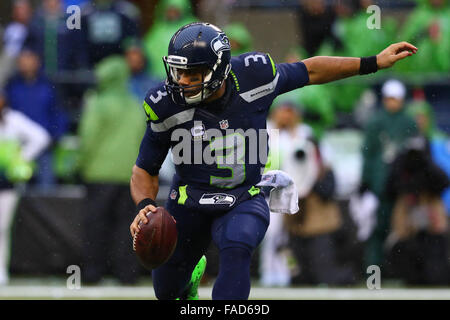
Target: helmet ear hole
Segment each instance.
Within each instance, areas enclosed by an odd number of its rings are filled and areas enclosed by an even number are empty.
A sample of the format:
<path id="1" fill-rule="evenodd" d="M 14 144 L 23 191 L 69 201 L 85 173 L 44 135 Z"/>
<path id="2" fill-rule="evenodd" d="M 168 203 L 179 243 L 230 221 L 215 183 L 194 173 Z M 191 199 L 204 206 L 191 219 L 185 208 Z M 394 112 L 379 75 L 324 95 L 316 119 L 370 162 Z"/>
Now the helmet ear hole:
<path id="1" fill-rule="evenodd" d="M 216 80 L 212 82 L 211 85 L 211 90 L 217 90 L 219 87 L 221 82 L 218 80 Z"/>

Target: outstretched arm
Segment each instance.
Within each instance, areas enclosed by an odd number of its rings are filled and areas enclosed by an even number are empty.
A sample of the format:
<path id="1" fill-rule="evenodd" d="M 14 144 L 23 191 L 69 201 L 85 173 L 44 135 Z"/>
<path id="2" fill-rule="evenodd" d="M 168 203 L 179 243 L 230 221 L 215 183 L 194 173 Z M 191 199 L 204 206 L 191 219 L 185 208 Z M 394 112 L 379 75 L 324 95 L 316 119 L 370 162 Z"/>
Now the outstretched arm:
<path id="1" fill-rule="evenodd" d="M 302 61 L 305 65 L 308 71 L 309 77 L 309 84 L 318 84 L 325 83 L 341 79 L 360 74 L 361 58 L 344 57 L 315 56 Z M 396 62 L 417 52 L 418 48 L 406 42 L 399 42 L 391 45 L 377 55 L 376 56 L 376 61 L 378 70 L 392 67 Z"/>

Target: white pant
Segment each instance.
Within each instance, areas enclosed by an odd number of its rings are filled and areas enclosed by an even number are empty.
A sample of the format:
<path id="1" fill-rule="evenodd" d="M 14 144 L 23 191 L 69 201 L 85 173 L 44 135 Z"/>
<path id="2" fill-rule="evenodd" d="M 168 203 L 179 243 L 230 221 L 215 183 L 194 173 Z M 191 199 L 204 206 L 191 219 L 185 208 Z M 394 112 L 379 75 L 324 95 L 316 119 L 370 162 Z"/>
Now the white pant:
<path id="1" fill-rule="evenodd" d="M 283 214 L 270 212 L 270 223 L 261 246 L 260 257 L 260 264 L 261 284 L 265 286 L 286 286 L 290 284 L 290 271 L 288 267 L 287 258 L 286 256 L 278 251 L 279 246 L 285 245 L 288 239 L 287 233 L 283 225 Z"/>
<path id="2" fill-rule="evenodd" d="M 6 190 L 0 190 L 0 285 L 8 284 L 7 283 L 9 279 L 8 269 L 10 254 L 10 235 L 11 225 L 14 215 L 18 198 L 18 193 L 13 189 L 8 189 Z"/>

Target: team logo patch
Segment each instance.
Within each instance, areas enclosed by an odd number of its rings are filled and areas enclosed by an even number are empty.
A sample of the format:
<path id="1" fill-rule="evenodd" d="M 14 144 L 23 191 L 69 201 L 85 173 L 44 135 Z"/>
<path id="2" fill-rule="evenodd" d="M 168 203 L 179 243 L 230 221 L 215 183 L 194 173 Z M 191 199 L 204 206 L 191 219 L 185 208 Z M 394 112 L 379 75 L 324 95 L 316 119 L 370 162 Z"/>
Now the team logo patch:
<path id="1" fill-rule="evenodd" d="M 203 194 L 200 200 L 199 199 L 199 204 L 216 205 L 229 205 L 230 207 L 235 203 L 236 199 L 234 195 L 222 193 L 213 193 L 209 194 Z"/>
<path id="2" fill-rule="evenodd" d="M 228 120 L 222 120 L 219 122 L 220 128 L 221 129 L 228 129 L 229 127 L 229 125 Z"/>
<path id="3" fill-rule="evenodd" d="M 171 200 L 175 200 L 177 196 L 178 192 L 174 189 L 172 189 L 170 194 L 170 198 Z"/>
<path id="4" fill-rule="evenodd" d="M 223 33 L 221 33 L 211 41 L 211 47 L 214 52 L 218 55 L 219 55 L 219 52 L 223 51 L 230 50 L 230 44 L 229 40 L 225 34 Z"/>

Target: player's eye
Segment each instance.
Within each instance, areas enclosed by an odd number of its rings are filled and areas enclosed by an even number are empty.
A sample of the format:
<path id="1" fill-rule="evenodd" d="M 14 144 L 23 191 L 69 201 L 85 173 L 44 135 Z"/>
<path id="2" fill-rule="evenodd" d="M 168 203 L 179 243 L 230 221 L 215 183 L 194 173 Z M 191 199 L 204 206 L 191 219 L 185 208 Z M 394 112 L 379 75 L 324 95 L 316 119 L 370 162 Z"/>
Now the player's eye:
<path id="1" fill-rule="evenodd" d="M 196 67 L 198 68 L 182 69 L 178 69 L 178 72 L 186 76 L 195 76 L 200 77 L 206 75 L 206 74 L 208 70 L 206 67 Z"/>
<path id="2" fill-rule="evenodd" d="M 184 70 L 176 73 L 176 78 L 178 82 L 182 77 L 189 78 L 189 81 L 193 82 L 200 81 L 201 81 L 201 74 L 197 73 L 185 72 L 185 70 Z"/>

